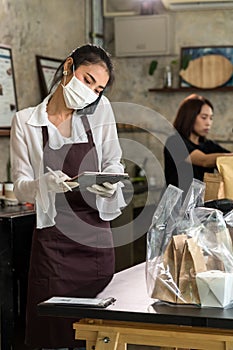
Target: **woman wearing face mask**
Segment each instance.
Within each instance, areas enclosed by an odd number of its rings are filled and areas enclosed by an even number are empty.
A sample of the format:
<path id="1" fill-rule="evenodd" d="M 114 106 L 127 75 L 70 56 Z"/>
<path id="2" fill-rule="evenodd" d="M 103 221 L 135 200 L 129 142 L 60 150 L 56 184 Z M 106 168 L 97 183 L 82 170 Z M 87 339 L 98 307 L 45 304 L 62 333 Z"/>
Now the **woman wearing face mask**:
<path id="1" fill-rule="evenodd" d="M 17 112 L 13 120 L 11 132 L 11 150 L 12 172 L 15 193 L 19 200 L 35 203 L 37 218 L 36 227 L 33 235 L 28 288 L 26 331 L 26 344 L 35 348 L 73 348 L 84 344 L 74 340 L 72 323 L 76 320 L 38 316 L 36 307 L 38 303 L 53 296 L 82 297 L 95 297 L 110 281 L 114 272 L 114 251 L 109 221 L 121 214 L 121 209 L 125 204 L 121 189 L 122 184 L 94 186 L 82 191 L 69 191 L 64 182 L 82 171 L 124 172 L 121 160 L 121 149 L 118 140 L 114 116 L 109 102 L 103 94 L 104 89 L 113 82 L 113 67 L 109 56 L 102 48 L 92 45 L 85 45 L 73 51 L 57 70 L 52 91 L 40 105 Z M 54 172 L 47 171 L 47 167 Z"/>
<path id="2" fill-rule="evenodd" d="M 222 147 L 217 143 L 207 138 L 209 132 L 212 126 L 214 109 L 212 103 L 204 97 L 194 94 L 193 94 L 183 100 L 179 108 L 173 125 L 176 130 L 176 133 L 168 138 L 165 145 L 164 153 L 165 176 L 167 185 L 171 184 L 180 188 L 186 193 L 193 179 L 194 178 L 203 181 L 204 173 L 207 172 L 213 173 L 216 166 L 216 160 L 218 156 L 225 155 L 233 155 L 228 150 Z"/>

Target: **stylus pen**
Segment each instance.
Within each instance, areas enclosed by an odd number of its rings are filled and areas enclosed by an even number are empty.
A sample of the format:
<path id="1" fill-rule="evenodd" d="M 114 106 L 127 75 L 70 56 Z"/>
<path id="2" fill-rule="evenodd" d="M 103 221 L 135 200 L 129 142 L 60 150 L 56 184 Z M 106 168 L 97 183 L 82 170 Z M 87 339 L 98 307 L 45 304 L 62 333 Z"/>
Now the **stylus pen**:
<path id="1" fill-rule="evenodd" d="M 46 166 L 47 170 L 57 178 L 58 178 L 58 176 L 55 171 L 53 171 L 50 167 Z M 72 191 L 72 189 L 66 182 L 62 182 L 63 185 L 70 191 Z"/>

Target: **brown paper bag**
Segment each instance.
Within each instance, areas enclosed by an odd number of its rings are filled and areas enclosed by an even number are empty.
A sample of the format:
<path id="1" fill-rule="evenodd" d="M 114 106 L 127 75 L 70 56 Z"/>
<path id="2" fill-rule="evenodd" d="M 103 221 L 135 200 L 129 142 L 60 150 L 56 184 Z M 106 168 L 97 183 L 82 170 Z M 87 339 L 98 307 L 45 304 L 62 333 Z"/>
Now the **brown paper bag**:
<path id="1" fill-rule="evenodd" d="M 200 247 L 196 244 L 192 238 L 188 239 L 185 234 L 180 234 L 182 235 L 173 236 L 164 253 L 162 262 L 159 266 L 159 268 L 155 282 L 152 298 L 173 303 L 182 304 L 187 303 L 196 304 L 200 303 L 195 277 L 198 272 L 206 271 L 206 267 L 203 255 Z"/>
<path id="2" fill-rule="evenodd" d="M 208 271 L 209 270 L 216 270 L 225 271 L 225 269 L 223 261 L 222 261 L 218 258 L 214 256 L 209 255 L 207 259 L 206 266 Z"/>
<path id="3" fill-rule="evenodd" d="M 200 300 L 196 282 L 196 274 L 200 272 L 206 271 L 206 266 L 203 253 L 201 249 L 195 242 L 193 238 L 190 238 L 186 240 L 181 262 L 179 279 L 178 284 L 182 297 L 185 301 L 185 303 L 196 304 L 200 304 Z M 177 301 L 177 303 L 183 303 L 182 299 Z"/>
<path id="4" fill-rule="evenodd" d="M 204 180 L 206 186 L 205 190 L 204 201 L 214 200 L 219 199 L 225 198 L 223 178 L 220 173 L 204 173 L 204 175 L 203 182 Z"/>
<path id="5" fill-rule="evenodd" d="M 232 199 L 233 201 L 233 185 L 232 187 L 233 181 L 233 156 L 221 156 L 217 158 L 216 162 L 218 170 L 221 175 L 223 179 L 224 185 L 225 198 Z"/>
<path id="6" fill-rule="evenodd" d="M 184 247 L 187 236 L 183 234 L 181 235 L 173 236 L 168 244 L 163 256 L 162 263 L 160 265 L 158 273 L 155 282 L 154 289 L 152 294 L 152 298 L 175 303 L 176 301 L 177 285 L 179 274 L 179 270 L 183 252 Z"/>

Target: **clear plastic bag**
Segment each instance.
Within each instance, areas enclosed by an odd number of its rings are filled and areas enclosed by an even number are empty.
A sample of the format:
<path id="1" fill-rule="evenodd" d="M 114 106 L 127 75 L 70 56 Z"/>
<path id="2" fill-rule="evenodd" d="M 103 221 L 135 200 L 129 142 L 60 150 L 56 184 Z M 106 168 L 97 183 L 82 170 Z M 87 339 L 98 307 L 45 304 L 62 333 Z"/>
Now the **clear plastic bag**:
<path id="1" fill-rule="evenodd" d="M 225 307 L 231 304 L 231 300 L 233 300 L 233 265 L 232 242 L 222 212 L 218 210 L 204 207 L 203 203 L 205 184 L 197 180 L 194 180 L 183 203 L 181 201 L 181 191 L 173 186 L 167 188 L 157 208 L 153 217 L 152 224 L 147 235 L 147 247 L 146 278 L 148 293 L 150 297 L 163 301 L 176 304 L 193 304 L 201 306 L 206 306 Z M 228 283 L 229 288 L 225 286 Z"/>

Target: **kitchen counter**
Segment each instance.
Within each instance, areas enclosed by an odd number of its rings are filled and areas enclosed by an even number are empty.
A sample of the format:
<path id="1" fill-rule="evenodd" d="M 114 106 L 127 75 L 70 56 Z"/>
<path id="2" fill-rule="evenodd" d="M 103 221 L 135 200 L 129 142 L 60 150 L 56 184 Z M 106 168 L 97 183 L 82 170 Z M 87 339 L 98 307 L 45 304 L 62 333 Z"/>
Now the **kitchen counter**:
<path id="1" fill-rule="evenodd" d="M 4 206 L 0 207 L 0 218 L 8 218 L 12 219 L 13 218 L 25 216 L 35 214 L 35 211 L 33 205 L 13 205 L 11 206 Z"/>

